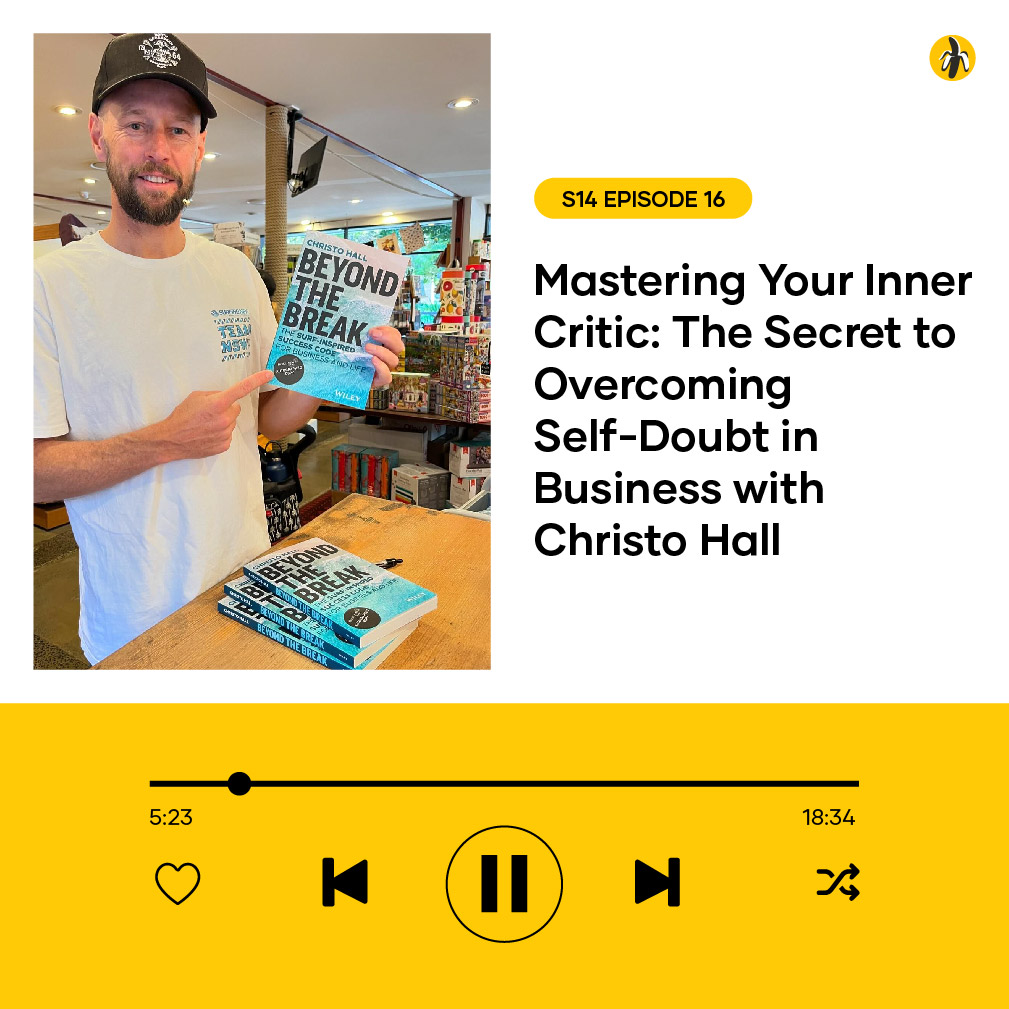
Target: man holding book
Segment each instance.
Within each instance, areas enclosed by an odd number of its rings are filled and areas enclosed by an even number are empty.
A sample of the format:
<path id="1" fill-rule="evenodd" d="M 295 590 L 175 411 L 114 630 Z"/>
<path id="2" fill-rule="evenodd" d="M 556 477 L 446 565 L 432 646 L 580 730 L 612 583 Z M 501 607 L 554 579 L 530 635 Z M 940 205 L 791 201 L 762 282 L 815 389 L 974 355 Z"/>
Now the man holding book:
<path id="1" fill-rule="evenodd" d="M 180 218 L 204 156 L 207 122 L 217 114 L 209 98 L 205 66 L 196 54 L 172 34 L 118 36 L 106 48 L 95 84 L 89 130 L 94 153 L 105 162 L 113 192 L 109 226 L 36 262 L 34 458 L 36 501 L 65 500 L 80 551 L 81 641 L 86 658 L 95 663 L 269 547 L 256 433 L 282 438 L 313 417 L 320 400 L 286 389 L 261 390 L 274 376 L 266 369 L 276 326 L 267 290 L 244 254 L 182 231 Z M 378 326 L 368 331 L 377 387 L 388 384 L 403 344 L 396 329 Z"/>

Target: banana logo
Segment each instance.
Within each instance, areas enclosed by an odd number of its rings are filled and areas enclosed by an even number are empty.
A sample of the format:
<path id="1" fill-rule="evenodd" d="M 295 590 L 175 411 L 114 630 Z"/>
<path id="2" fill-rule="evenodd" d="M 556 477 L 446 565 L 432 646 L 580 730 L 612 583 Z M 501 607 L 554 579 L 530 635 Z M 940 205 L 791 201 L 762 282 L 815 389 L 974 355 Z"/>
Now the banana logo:
<path id="1" fill-rule="evenodd" d="M 942 79 L 952 81 L 963 80 L 970 74 L 975 62 L 974 47 L 963 37 L 950 35 L 939 39 L 934 44 L 930 53 L 930 64 L 934 72 Z"/>
<path id="2" fill-rule="evenodd" d="M 942 55 L 942 69 L 946 70 L 948 66 L 949 79 L 955 79 L 961 61 L 965 72 L 969 72 L 969 60 L 966 53 L 960 51 L 959 44 L 952 35 L 949 39 L 951 49 L 945 51 Z"/>

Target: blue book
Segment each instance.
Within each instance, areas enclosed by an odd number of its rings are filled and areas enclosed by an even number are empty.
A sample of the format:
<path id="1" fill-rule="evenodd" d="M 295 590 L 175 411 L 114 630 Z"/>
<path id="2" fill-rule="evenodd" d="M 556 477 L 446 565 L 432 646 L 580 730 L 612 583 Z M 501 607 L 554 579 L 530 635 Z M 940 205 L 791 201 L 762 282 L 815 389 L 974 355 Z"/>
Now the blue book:
<path id="1" fill-rule="evenodd" d="M 363 648 L 437 608 L 437 597 L 434 593 L 319 538 L 310 538 L 257 559 L 244 566 L 244 573 L 251 580 L 333 630 L 337 637 Z"/>
<path id="2" fill-rule="evenodd" d="M 388 324 L 409 258 L 322 233 L 311 233 L 305 240 L 294 271 L 267 366 L 275 375 L 266 388 L 288 388 L 311 396 L 358 408 L 366 407 L 375 369 L 369 353 L 364 350 L 370 328 Z"/>
<path id="3" fill-rule="evenodd" d="M 338 638 L 334 631 L 315 620 L 306 613 L 281 599 L 247 578 L 239 578 L 224 584 L 224 591 L 234 599 L 250 607 L 285 630 L 299 637 L 313 647 L 319 649 L 349 668 L 363 667 L 369 658 L 387 643 L 386 637 L 378 639 L 364 649 Z M 416 625 L 416 621 L 406 625 L 404 629 L 412 631 Z"/>
<path id="4" fill-rule="evenodd" d="M 227 596 L 218 601 L 218 611 L 233 620 L 243 624 L 300 654 L 328 668 L 348 670 L 354 668 L 283 628 L 240 600 Z M 380 647 L 373 651 L 366 660 L 355 668 L 362 669 L 378 666 L 386 658 L 407 638 L 415 627 L 402 629 L 380 643 Z"/>

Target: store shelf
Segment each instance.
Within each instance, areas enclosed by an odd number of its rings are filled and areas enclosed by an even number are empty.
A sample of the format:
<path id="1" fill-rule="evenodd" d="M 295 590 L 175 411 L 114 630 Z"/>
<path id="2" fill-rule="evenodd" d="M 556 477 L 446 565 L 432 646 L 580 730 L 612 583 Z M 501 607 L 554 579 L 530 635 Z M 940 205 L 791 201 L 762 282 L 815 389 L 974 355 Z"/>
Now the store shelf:
<path id="1" fill-rule="evenodd" d="M 334 404 L 320 404 L 316 412 L 316 418 L 323 420 L 334 421 L 338 419 L 338 414 L 348 414 L 362 416 L 386 417 L 417 422 L 423 422 L 435 425 L 454 425 L 490 429 L 490 422 L 474 422 L 437 414 L 425 413 L 416 413 L 398 410 L 356 409 Z"/>

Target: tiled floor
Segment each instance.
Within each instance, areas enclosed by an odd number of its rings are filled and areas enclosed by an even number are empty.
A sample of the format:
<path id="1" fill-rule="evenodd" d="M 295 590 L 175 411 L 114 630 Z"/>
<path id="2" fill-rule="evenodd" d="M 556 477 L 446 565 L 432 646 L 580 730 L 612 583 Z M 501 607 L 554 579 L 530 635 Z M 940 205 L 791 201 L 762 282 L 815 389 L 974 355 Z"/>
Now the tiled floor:
<path id="1" fill-rule="evenodd" d="M 35 668 L 88 668 L 89 664 L 80 648 L 77 628 L 79 615 L 78 554 L 69 525 L 50 531 L 34 528 L 34 620 Z M 331 489 L 331 455 L 333 446 L 346 440 L 346 426 L 320 421 L 317 441 L 298 458 L 305 502 L 309 502 Z"/>

